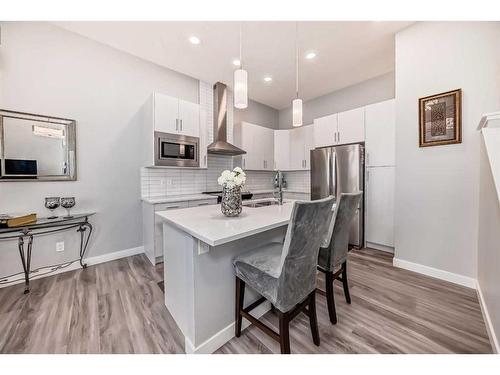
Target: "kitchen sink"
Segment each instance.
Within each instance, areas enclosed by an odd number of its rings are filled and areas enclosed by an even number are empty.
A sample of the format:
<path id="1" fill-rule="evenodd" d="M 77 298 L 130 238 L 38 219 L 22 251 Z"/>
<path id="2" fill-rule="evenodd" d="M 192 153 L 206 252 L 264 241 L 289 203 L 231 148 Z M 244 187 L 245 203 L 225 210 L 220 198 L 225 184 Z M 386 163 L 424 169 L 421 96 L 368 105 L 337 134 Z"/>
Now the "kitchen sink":
<path id="1" fill-rule="evenodd" d="M 272 199 L 270 200 L 248 201 L 243 203 L 243 206 L 253 208 L 263 207 L 266 206 L 277 205 L 279 204 L 278 200 Z M 288 203 L 285 201 L 283 201 L 283 204 Z"/>

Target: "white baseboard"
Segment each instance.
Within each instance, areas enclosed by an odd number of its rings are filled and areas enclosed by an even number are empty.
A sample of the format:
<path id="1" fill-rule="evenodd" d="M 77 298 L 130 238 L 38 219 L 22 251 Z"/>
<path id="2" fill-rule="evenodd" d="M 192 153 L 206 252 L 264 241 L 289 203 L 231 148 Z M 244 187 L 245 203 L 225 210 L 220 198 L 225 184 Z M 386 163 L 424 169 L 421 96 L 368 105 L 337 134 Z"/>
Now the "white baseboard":
<path id="1" fill-rule="evenodd" d="M 196 347 L 191 342 L 188 337 L 185 337 L 185 352 L 188 354 L 210 354 L 214 352 L 235 336 L 234 329 L 235 322 L 232 323 Z M 269 302 L 266 302 L 252 310 L 252 315 L 258 319 L 270 310 L 271 306 Z M 243 318 L 242 326 L 242 330 L 248 327 L 251 323 Z"/>
<path id="2" fill-rule="evenodd" d="M 366 245 L 365 247 L 374 249 L 382 251 L 389 253 L 394 254 L 394 247 L 386 246 L 388 245 L 383 245 L 367 241 L 366 240 Z"/>
<path id="3" fill-rule="evenodd" d="M 500 351 L 500 347 L 499 342 L 494 329 L 487 307 L 484 298 L 479 282 L 476 279 L 476 289 L 480 306 L 485 323 L 487 331 L 493 351 L 498 354 Z"/>
<path id="4" fill-rule="evenodd" d="M 420 264 L 407 261 L 402 259 L 394 258 L 393 261 L 393 266 L 396 267 L 401 268 L 422 274 L 443 280 L 471 288 L 476 289 L 476 280 L 473 278 L 438 269 Z"/>
<path id="5" fill-rule="evenodd" d="M 107 262 L 131 256 L 139 254 L 144 253 L 144 249 L 143 245 L 138 247 L 132 248 L 97 256 L 86 258 L 84 258 L 84 263 L 89 266 Z M 32 274 L 30 277 L 30 281 L 50 276 L 79 269 L 82 269 L 78 261 L 76 261 L 67 267 L 55 270 L 55 271 L 39 276 Z M 22 283 L 24 283 L 24 279 L 14 282 L 6 284 L 0 284 L 0 288 L 3 288 Z M 44 268 L 40 268 L 40 272 L 44 273 Z M 45 271 L 49 271 L 50 267 L 46 267 Z M 17 275 L 16 278 L 22 277 Z"/>

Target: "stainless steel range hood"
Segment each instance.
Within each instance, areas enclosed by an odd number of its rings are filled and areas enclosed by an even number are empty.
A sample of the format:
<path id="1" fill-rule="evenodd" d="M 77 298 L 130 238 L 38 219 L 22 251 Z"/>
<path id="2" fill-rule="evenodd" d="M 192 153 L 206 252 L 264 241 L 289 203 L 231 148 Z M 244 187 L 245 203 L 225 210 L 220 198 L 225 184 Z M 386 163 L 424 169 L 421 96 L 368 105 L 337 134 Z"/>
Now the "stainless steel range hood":
<path id="1" fill-rule="evenodd" d="M 221 82 L 217 82 L 214 86 L 214 142 L 209 145 L 207 149 L 208 153 L 215 154 L 233 156 L 245 154 L 247 152 L 227 142 L 227 86 Z"/>

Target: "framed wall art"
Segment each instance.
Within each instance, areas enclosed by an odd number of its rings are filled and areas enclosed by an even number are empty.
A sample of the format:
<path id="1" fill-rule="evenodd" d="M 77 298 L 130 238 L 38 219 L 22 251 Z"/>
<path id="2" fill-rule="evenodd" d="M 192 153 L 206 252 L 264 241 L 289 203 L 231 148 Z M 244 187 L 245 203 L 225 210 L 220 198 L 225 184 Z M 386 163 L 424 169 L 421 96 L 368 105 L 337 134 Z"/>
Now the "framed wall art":
<path id="1" fill-rule="evenodd" d="M 423 147 L 443 145 L 461 143 L 462 139 L 461 118 L 461 89 L 457 89 L 452 91 L 425 97 L 419 99 L 419 146 Z"/>

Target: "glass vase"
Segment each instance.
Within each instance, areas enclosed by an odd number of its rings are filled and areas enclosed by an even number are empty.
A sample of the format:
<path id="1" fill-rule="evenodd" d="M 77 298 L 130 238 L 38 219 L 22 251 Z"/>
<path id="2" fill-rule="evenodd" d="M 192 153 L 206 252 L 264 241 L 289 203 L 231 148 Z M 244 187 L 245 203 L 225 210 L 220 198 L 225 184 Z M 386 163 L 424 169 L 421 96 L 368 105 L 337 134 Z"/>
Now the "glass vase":
<path id="1" fill-rule="evenodd" d="M 224 215 L 230 217 L 238 216 L 242 211 L 242 206 L 241 187 L 237 187 L 231 188 L 223 187 L 221 205 L 221 210 Z"/>

